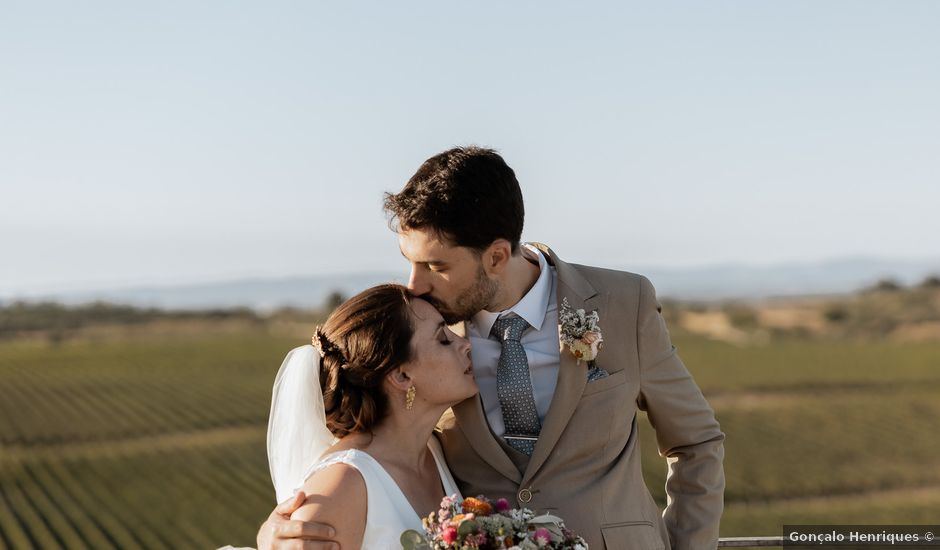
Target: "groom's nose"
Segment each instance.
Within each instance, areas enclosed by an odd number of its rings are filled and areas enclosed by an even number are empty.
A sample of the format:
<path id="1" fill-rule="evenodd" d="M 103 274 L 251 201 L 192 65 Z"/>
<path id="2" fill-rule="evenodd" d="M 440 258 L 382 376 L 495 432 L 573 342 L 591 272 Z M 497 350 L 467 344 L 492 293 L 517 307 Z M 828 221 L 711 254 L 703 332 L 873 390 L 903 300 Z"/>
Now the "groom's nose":
<path id="1" fill-rule="evenodd" d="M 429 293 L 432 289 L 428 280 L 419 271 L 418 267 L 412 267 L 407 287 L 415 296 L 421 296 Z"/>

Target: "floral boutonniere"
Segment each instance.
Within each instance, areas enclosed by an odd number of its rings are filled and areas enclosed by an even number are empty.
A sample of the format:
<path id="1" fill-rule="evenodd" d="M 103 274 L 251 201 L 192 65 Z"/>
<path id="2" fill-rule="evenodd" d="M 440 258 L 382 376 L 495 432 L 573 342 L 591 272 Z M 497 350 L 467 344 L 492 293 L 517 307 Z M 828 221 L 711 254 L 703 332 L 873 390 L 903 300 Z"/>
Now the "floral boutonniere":
<path id="1" fill-rule="evenodd" d="M 573 310 L 569 304 L 567 298 L 564 298 L 559 313 L 559 333 L 561 352 L 566 348 L 579 360 L 593 361 L 602 347 L 603 339 L 599 322 L 599 316 L 596 310 L 586 313 L 584 309 Z"/>

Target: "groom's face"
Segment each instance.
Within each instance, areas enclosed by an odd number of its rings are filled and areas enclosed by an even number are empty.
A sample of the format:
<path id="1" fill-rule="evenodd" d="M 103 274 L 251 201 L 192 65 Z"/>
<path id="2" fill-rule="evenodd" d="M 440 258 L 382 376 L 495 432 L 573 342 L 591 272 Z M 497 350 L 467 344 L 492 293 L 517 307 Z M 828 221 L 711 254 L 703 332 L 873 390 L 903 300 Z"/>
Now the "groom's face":
<path id="1" fill-rule="evenodd" d="M 413 293 L 425 299 L 438 309 L 446 322 L 452 324 L 469 319 L 478 312 L 486 308 L 496 293 L 498 284 L 487 276 L 480 255 L 470 248 L 458 246 L 442 241 L 434 232 L 421 229 L 410 229 L 399 231 L 399 241 L 401 252 L 411 265 L 411 270 L 408 287 Z"/>

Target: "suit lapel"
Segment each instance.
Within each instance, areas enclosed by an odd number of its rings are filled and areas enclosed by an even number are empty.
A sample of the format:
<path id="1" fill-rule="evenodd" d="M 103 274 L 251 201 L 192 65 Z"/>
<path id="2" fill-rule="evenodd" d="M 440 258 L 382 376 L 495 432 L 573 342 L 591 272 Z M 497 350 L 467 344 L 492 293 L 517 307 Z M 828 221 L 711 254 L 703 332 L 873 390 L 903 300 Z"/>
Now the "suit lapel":
<path id="1" fill-rule="evenodd" d="M 452 407 L 457 423 L 458 428 L 462 431 L 475 451 L 489 464 L 497 471 L 516 483 L 521 482 L 521 474 L 519 470 L 502 448 L 490 430 L 483 408 L 480 396 L 476 395 Z M 460 322 L 448 327 L 456 334 L 462 337 L 466 337 L 466 322 Z"/>
<path id="2" fill-rule="evenodd" d="M 587 362 L 578 362 L 572 354 L 563 350 L 560 354 L 559 373 L 554 394 L 537 442 L 520 486 L 526 486 L 547 459 L 568 423 L 579 401 L 587 382 Z M 566 297 L 571 308 L 588 310 L 597 308 L 594 304 L 597 293 L 592 286 L 574 267 L 561 261 L 547 246 L 537 243 L 533 243 L 547 256 L 556 269 L 556 296 L 559 309 Z"/>
<path id="3" fill-rule="evenodd" d="M 515 483 L 521 483 L 521 473 L 497 442 L 490 430 L 483 411 L 482 402 L 478 394 L 452 407 L 457 423 L 458 428 L 462 431 L 475 451 L 489 464 L 497 471 Z"/>
<path id="4" fill-rule="evenodd" d="M 537 443 L 523 476 L 491 432 L 485 416 L 479 394 L 452 407 L 459 428 L 464 434 L 475 451 L 498 472 L 521 486 L 526 486 L 546 460 L 566 427 L 579 401 L 587 382 L 587 362 L 578 362 L 571 353 L 561 352 L 559 373 L 555 391 Z M 562 261 L 544 244 L 532 243 L 544 253 L 556 270 L 556 296 L 559 309 L 565 297 L 573 309 L 596 309 L 597 292 L 589 282 L 572 266 Z M 465 336 L 466 328 L 463 322 L 449 327 L 457 334 Z"/>

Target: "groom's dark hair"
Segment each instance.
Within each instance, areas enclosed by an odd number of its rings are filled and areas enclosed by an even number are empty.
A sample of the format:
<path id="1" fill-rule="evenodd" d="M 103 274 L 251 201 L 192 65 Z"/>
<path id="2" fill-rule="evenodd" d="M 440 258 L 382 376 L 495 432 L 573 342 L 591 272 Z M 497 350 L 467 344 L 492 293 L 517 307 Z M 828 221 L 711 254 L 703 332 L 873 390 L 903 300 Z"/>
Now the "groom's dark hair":
<path id="1" fill-rule="evenodd" d="M 393 230 L 412 229 L 432 230 L 441 238 L 454 244 L 482 251 L 497 239 L 505 239 L 511 243 L 513 253 L 518 251 L 524 220 L 524 210 L 522 193 L 514 172 L 496 151 L 473 146 L 452 148 L 426 160 L 398 194 L 386 193 L 384 206 Z"/>

